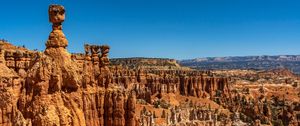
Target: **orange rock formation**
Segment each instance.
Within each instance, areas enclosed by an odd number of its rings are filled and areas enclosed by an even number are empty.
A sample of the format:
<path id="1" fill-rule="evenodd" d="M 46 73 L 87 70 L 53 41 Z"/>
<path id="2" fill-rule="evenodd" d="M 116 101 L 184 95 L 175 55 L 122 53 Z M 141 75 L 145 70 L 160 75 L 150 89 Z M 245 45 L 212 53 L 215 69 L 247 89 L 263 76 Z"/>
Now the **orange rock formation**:
<path id="1" fill-rule="evenodd" d="M 108 56 L 110 47 L 106 45 L 85 45 L 85 54 L 70 54 L 67 50 L 68 42 L 62 30 L 62 23 L 65 18 L 65 10 L 63 6 L 59 5 L 50 5 L 49 10 L 49 19 L 52 24 L 52 30 L 46 43 L 46 48 L 44 52 L 39 52 L 15 48 L 10 50 L 3 45 L 0 52 L 0 98 L 0 125 L 7 126 L 13 125 L 18 126 L 121 126 L 132 126 L 145 125 L 137 114 L 137 99 L 145 100 L 149 105 L 154 103 L 153 97 L 157 94 L 174 94 L 183 96 L 201 98 L 214 98 L 220 90 L 224 96 L 228 96 L 229 91 L 227 78 L 220 78 L 209 75 L 211 73 L 189 70 L 154 70 L 132 69 L 116 66 L 110 66 L 110 62 Z M 153 126 L 154 118 L 150 116 L 148 123 Z"/>

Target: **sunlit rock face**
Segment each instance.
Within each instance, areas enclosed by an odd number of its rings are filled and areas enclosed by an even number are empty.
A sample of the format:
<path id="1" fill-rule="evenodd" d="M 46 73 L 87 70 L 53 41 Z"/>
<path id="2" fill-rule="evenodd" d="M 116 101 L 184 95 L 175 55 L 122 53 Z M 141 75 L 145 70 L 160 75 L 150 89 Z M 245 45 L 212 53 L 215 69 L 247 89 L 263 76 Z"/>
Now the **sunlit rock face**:
<path id="1" fill-rule="evenodd" d="M 155 119 L 151 117 L 143 123 L 141 117 L 135 113 L 139 111 L 137 99 L 143 100 L 150 106 L 154 104 L 155 95 L 172 94 L 202 98 L 214 97 L 216 90 L 220 90 L 227 91 L 227 80 L 222 78 L 207 77 L 201 72 L 186 70 L 179 71 L 151 70 L 145 70 L 141 68 L 133 69 L 129 69 L 125 66 L 122 67 L 110 65 L 109 55 L 110 47 L 107 45 L 85 45 L 85 54 L 71 54 L 67 51 L 68 41 L 62 30 L 62 24 L 65 19 L 65 8 L 60 5 L 49 5 L 49 20 L 52 24 L 52 30 L 46 43 L 46 48 L 44 52 L 39 52 L 13 46 L 6 42 L 1 42 L 0 61 L 0 95 L 2 99 L 0 102 L 0 125 L 8 126 L 12 125 L 21 126 L 132 126 L 145 125 L 145 122 L 152 126 L 155 125 Z"/>

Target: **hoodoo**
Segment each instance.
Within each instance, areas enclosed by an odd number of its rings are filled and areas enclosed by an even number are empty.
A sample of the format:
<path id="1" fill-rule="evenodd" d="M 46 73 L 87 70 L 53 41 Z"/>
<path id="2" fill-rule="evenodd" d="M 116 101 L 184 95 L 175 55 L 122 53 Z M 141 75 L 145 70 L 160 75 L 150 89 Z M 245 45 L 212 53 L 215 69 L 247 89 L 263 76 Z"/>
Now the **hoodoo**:
<path id="1" fill-rule="evenodd" d="M 62 31 L 62 23 L 64 22 L 65 18 L 65 10 L 63 6 L 59 5 L 50 5 L 49 8 L 48 12 L 49 14 L 49 21 L 53 24 L 52 27 L 52 31 L 49 36 L 49 38 L 46 44 L 47 49 L 52 48 L 60 48 L 58 47 L 66 48 L 68 46 L 68 42 L 63 32 Z"/>

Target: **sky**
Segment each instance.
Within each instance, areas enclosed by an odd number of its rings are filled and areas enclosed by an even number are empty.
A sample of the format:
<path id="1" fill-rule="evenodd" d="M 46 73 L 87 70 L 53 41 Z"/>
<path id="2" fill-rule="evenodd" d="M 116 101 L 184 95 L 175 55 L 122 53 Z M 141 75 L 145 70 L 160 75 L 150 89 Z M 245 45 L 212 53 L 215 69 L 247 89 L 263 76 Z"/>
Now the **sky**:
<path id="1" fill-rule="evenodd" d="M 63 30 L 69 42 L 68 48 L 69 52 L 84 52 L 83 46 L 85 43 L 94 44 L 107 44 L 111 46 L 110 55 L 111 58 L 133 57 L 149 57 L 164 58 L 187 59 L 203 57 L 241 56 L 258 55 L 295 55 L 300 54 L 300 1 L 294 0 L 71 0 L 1 0 L 0 38 L 5 39 L 14 44 L 20 46 L 24 45 L 30 49 L 45 50 L 45 44 L 52 29 L 48 17 L 48 6 L 51 4 L 60 4 L 66 7 L 66 19 L 63 25 Z"/>

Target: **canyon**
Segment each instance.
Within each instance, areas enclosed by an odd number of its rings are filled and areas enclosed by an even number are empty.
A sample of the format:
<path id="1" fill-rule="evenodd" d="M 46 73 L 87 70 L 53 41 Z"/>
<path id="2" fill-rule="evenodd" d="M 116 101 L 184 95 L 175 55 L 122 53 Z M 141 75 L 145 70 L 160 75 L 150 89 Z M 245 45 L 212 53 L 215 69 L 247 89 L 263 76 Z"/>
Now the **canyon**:
<path id="1" fill-rule="evenodd" d="M 241 70 L 226 70 L 222 71 L 212 70 L 197 70 L 179 65 L 176 60 L 168 59 L 155 59 L 151 58 L 141 59 L 134 58 L 114 59 L 109 59 L 110 45 L 93 45 L 87 44 L 83 45 L 85 53 L 69 53 L 66 47 L 70 44 L 63 32 L 62 25 L 65 19 L 65 8 L 60 5 L 49 5 L 49 20 L 52 24 L 52 30 L 45 44 L 45 51 L 43 52 L 15 46 L 6 41 L 0 40 L 0 126 L 7 126 L 228 126 L 233 125 L 237 126 L 250 125 L 258 126 L 263 125 L 287 125 L 296 126 L 300 124 L 300 89 L 298 76 L 287 70 L 261 71 Z"/>

